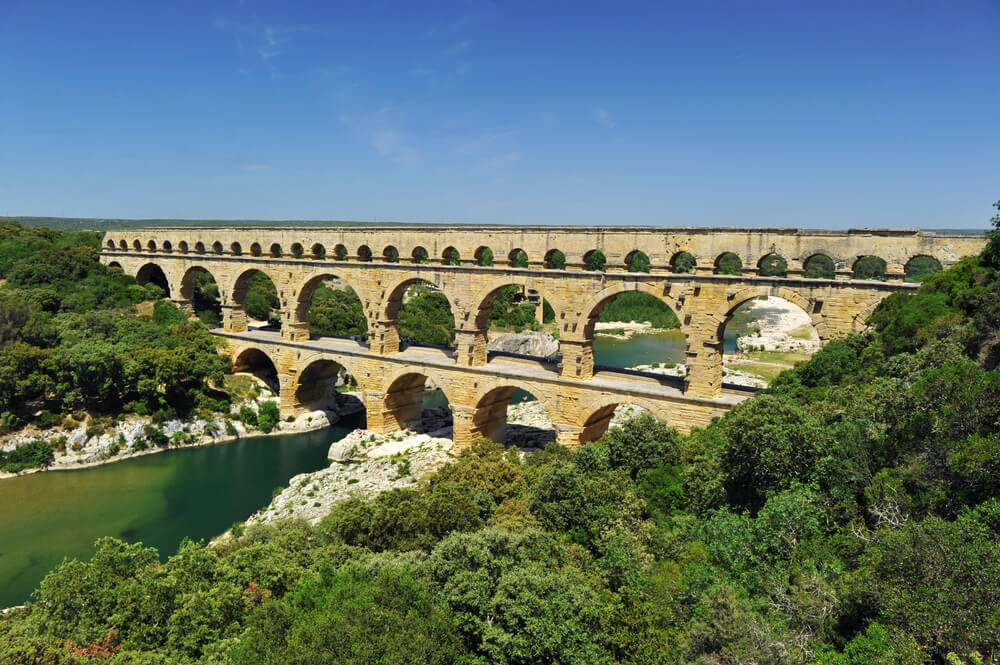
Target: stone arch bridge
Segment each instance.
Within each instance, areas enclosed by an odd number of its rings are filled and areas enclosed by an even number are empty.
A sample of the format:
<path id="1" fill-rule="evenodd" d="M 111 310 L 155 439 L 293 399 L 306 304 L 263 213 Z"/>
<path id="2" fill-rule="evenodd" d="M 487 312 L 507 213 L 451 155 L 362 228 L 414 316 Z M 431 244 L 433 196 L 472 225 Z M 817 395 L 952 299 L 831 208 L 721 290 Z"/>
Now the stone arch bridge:
<path id="1" fill-rule="evenodd" d="M 158 277 L 178 304 L 190 307 L 196 275 L 208 271 L 219 285 L 224 323 L 214 333 L 227 339 L 236 364 L 263 353 L 278 373 L 282 411 L 287 415 L 307 408 L 318 384 L 328 380 L 342 367 L 355 377 L 363 393 L 369 429 L 392 432 L 419 416 L 421 394 L 428 379 L 443 390 L 453 411 L 455 445 L 463 446 L 480 436 L 502 439 L 509 398 L 516 387 L 531 391 L 550 412 L 560 442 L 573 447 L 602 435 L 617 404 L 637 404 L 682 429 L 705 425 L 749 395 L 746 391 L 722 384 L 722 334 L 727 319 L 739 305 L 763 294 L 790 300 L 809 314 L 822 342 L 860 330 L 878 302 L 891 293 L 917 288 L 902 281 L 906 264 L 917 257 L 931 257 L 944 268 L 983 249 L 984 237 L 938 235 L 909 230 L 810 231 L 793 229 L 611 228 L 596 230 L 559 227 L 492 227 L 470 228 L 361 226 L 328 228 L 156 228 L 106 233 L 101 260 L 145 281 Z M 594 366 L 593 357 L 594 325 L 602 309 L 615 295 L 638 290 L 662 300 L 677 313 L 685 337 L 688 374 L 684 380 Z M 496 296 L 510 284 L 536 291 L 554 308 L 562 363 L 487 352 L 488 316 Z M 449 300 L 456 325 L 455 349 L 401 348 L 397 316 L 405 289 L 420 280 L 436 285 Z M 316 287 L 335 276 L 356 291 L 367 319 L 369 338 L 365 341 L 310 337 L 307 312 Z M 248 280 L 261 271 L 276 285 L 281 311 L 281 332 L 248 329 L 245 309 Z M 877 256 L 886 263 L 887 281 L 854 280 L 849 267 L 864 256 Z M 836 266 L 835 279 L 804 279 L 803 264 L 822 253 Z M 787 277 L 760 277 L 762 260 L 777 254 L 787 263 Z M 713 274 L 721 254 L 736 253 L 744 267 L 739 275 Z M 674 272 L 677 255 L 683 252 L 694 258 L 693 273 Z M 595 251 L 604 256 L 606 273 L 586 270 Z M 648 259 L 648 272 L 627 272 L 638 252 Z"/>

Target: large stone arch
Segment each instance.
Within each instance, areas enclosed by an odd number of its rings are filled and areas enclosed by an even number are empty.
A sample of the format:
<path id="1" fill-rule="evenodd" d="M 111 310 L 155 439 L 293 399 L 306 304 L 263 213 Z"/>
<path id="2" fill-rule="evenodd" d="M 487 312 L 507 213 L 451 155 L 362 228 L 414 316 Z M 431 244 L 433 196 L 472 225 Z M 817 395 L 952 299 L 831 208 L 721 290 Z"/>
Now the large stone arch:
<path id="1" fill-rule="evenodd" d="M 250 280 L 255 273 L 259 272 L 265 275 L 274 285 L 278 293 L 279 301 L 283 304 L 287 297 L 282 288 L 283 281 L 263 264 L 258 264 L 254 266 L 235 273 L 232 283 L 227 286 L 223 301 L 245 308 L 246 291 Z"/>
<path id="2" fill-rule="evenodd" d="M 220 299 L 225 297 L 220 279 L 209 267 L 210 264 L 195 263 L 189 265 L 185 270 L 181 278 L 179 292 L 181 298 L 186 301 L 191 301 L 194 295 L 195 279 L 200 272 L 204 272 L 210 274 L 220 289 Z"/>
<path id="3" fill-rule="evenodd" d="M 289 295 L 288 301 L 291 306 L 291 321 L 292 325 L 308 331 L 309 325 L 309 314 L 312 298 L 316 290 L 325 280 L 338 279 L 345 283 L 359 298 L 369 331 L 371 331 L 373 323 L 371 316 L 372 310 L 366 294 L 359 289 L 352 275 L 350 279 L 343 277 L 345 273 L 338 273 L 330 271 L 324 271 L 316 273 L 312 273 L 298 285 L 294 292 Z"/>
<path id="4" fill-rule="evenodd" d="M 477 392 L 469 426 L 471 439 L 482 437 L 501 443 L 506 442 L 507 412 L 511 397 L 519 389 L 531 393 L 546 411 L 554 427 L 558 416 L 558 411 L 548 398 L 548 392 L 541 386 L 530 381 L 509 382 L 505 380 L 497 384 L 491 384 Z"/>
<path id="5" fill-rule="evenodd" d="M 484 331 L 488 328 L 488 319 L 495 299 L 503 289 L 512 286 L 517 286 L 537 290 L 543 301 L 547 301 L 554 311 L 558 321 L 560 313 L 563 309 L 562 303 L 554 299 L 545 291 L 537 289 L 537 283 L 533 283 L 530 279 L 521 280 L 511 277 L 501 277 L 491 281 L 477 292 L 469 302 L 470 308 L 470 317 L 477 329 Z"/>
<path id="6" fill-rule="evenodd" d="M 450 405 L 456 404 L 447 375 L 428 367 L 410 367 L 402 365 L 384 377 L 381 398 L 375 398 L 367 390 L 365 400 L 368 428 L 379 432 L 393 431 L 409 427 L 419 422 L 422 413 L 423 395 L 428 381 L 442 390 Z"/>
<path id="7" fill-rule="evenodd" d="M 176 295 L 177 291 L 177 281 L 170 272 L 158 263 L 154 262 L 146 262 L 139 266 L 135 274 L 136 282 L 142 285 L 152 282 L 166 291 L 165 297 L 172 297 Z"/>
<path id="8" fill-rule="evenodd" d="M 356 381 L 361 389 L 360 368 L 359 359 L 348 356 L 336 356 L 325 353 L 315 353 L 296 360 L 296 370 L 290 388 L 293 406 L 296 410 L 303 409 L 312 410 L 333 408 L 336 404 L 337 384 L 342 370 Z"/>
<path id="9" fill-rule="evenodd" d="M 276 358 L 264 345 L 249 343 L 234 347 L 231 354 L 233 371 L 250 373 L 263 381 L 277 393 L 280 391 L 279 377 L 280 371 L 280 358 Z"/>
<path id="10" fill-rule="evenodd" d="M 438 289 L 447 299 L 457 327 L 458 327 L 461 313 L 460 300 L 443 282 L 440 271 L 418 271 L 413 273 L 409 273 L 385 289 L 383 298 L 379 304 L 378 313 L 380 320 L 389 321 L 397 321 L 403 295 L 408 287 L 419 282 L 426 282 Z"/>
<path id="11" fill-rule="evenodd" d="M 611 299 L 624 293 L 637 291 L 645 293 L 659 300 L 668 306 L 678 317 L 681 332 L 688 336 L 687 324 L 681 310 L 681 306 L 676 297 L 670 293 L 670 282 L 647 282 L 638 277 L 635 281 L 620 282 L 606 287 L 592 295 L 580 310 L 580 316 L 573 323 L 573 329 L 564 331 L 571 339 L 579 339 L 592 340 L 594 335 L 594 325 L 597 321 L 601 311 Z"/>

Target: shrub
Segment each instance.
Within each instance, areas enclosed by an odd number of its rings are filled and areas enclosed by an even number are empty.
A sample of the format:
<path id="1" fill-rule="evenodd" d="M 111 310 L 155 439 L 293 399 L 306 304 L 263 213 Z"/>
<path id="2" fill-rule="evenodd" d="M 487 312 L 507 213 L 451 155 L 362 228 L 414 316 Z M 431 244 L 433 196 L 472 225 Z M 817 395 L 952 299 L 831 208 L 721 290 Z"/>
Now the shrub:
<path id="1" fill-rule="evenodd" d="M 274 401 L 269 400 L 261 403 L 259 409 L 257 416 L 257 426 L 262 432 L 269 433 L 277 426 L 280 421 L 280 414 L 278 404 Z"/>
<path id="2" fill-rule="evenodd" d="M 46 440 L 36 439 L 9 452 L 0 452 L 0 469 L 14 473 L 30 468 L 36 468 L 47 467 L 54 459 L 54 452 L 52 447 Z"/>
<path id="3" fill-rule="evenodd" d="M 151 424 L 145 424 L 143 430 L 144 434 L 150 443 L 159 447 L 166 447 L 169 443 L 169 439 L 163 430 Z"/>
<path id="4" fill-rule="evenodd" d="M 253 408 L 247 405 L 241 407 L 238 416 L 240 421 L 250 427 L 256 427 L 258 424 L 258 414 Z"/>

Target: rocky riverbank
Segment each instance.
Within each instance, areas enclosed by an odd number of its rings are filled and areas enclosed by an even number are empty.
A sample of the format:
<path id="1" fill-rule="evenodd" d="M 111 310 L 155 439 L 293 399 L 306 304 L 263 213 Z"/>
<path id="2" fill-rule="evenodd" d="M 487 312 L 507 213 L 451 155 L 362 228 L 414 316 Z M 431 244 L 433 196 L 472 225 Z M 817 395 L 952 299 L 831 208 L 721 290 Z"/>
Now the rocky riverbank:
<path id="1" fill-rule="evenodd" d="M 306 413 L 291 421 L 280 421 L 271 432 L 266 433 L 248 426 L 239 419 L 239 410 L 248 406 L 256 413 L 264 402 L 277 400 L 273 394 L 265 393 L 254 399 L 234 404 L 229 414 L 219 414 L 215 417 L 185 421 L 172 420 L 156 424 L 148 417 L 134 415 L 109 425 L 99 432 L 88 431 L 87 422 L 82 422 L 75 428 L 58 427 L 45 430 L 30 427 L 0 439 L 0 449 L 9 452 L 17 447 L 39 439 L 49 442 L 56 450 L 53 463 L 46 469 L 27 469 L 19 473 L 0 472 L 0 479 L 47 470 L 52 471 L 82 469 L 176 449 L 220 444 L 242 438 L 306 432 L 328 427 L 344 417 L 364 410 L 358 396 L 347 393 L 340 396 L 337 409 L 315 411 Z M 150 433 L 154 430 L 164 435 L 165 445 L 150 440 Z"/>
<path id="2" fill-rule="evenodd" d="M 524 331 L 516 333 L 507 333 L 490 331 L 488 335 L 488 350 L 540 357 L 548 357 L 555 356 L 558 352 L 558 342 L 549 331 Z"/>
<path id="3" fill-rule="evenodd" d="M 628 322 L 599 322 L 595 323 L 595 335 L 610 337 L 617 339 L 628 339 L 636 335 L 643 334 L 656 334 L 667 332 L 669 329 L 656 328 L 649 322 L 641 322 L 632 321 Z"/>

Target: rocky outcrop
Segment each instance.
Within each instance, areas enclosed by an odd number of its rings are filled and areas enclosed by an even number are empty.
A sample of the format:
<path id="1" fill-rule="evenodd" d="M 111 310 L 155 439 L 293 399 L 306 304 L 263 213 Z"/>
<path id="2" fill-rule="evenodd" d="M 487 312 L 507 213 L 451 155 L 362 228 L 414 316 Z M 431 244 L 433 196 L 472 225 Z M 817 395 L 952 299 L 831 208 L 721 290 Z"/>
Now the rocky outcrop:
<path id="1" fill-rule="evenodd" d="M 497 351 L 531 356 L 544 357 L 555 356 L 558 352 L 558 343 L 548 331 L 523 331 L 518 333 L 489 333 L 488 350 Z"/>

